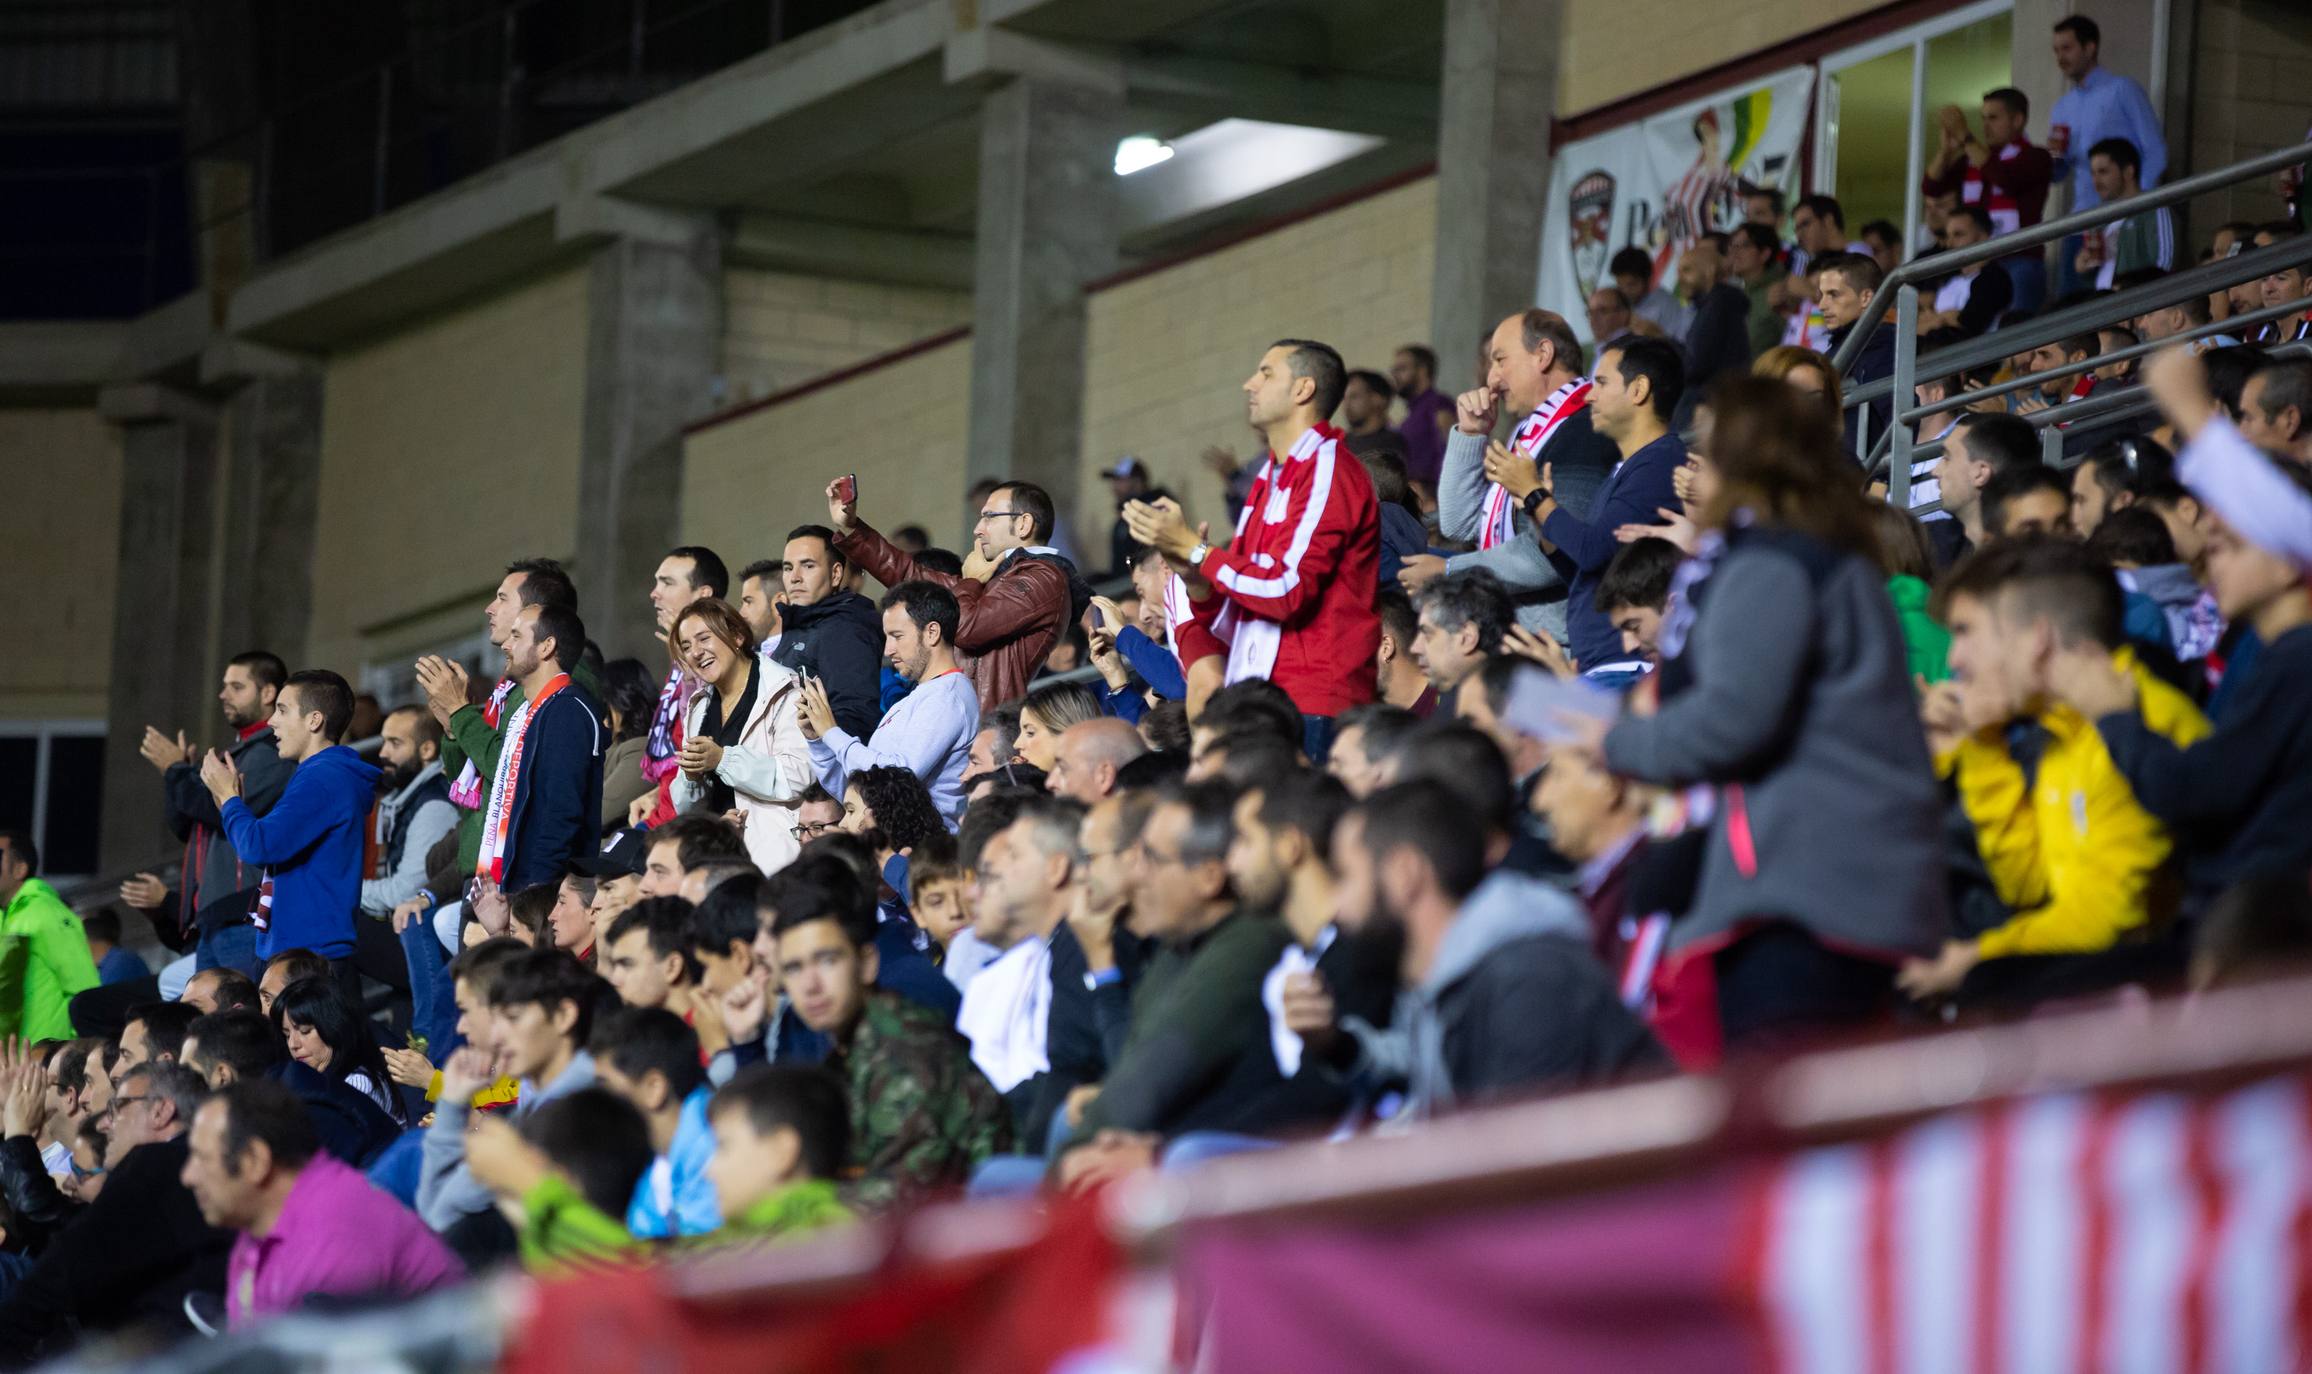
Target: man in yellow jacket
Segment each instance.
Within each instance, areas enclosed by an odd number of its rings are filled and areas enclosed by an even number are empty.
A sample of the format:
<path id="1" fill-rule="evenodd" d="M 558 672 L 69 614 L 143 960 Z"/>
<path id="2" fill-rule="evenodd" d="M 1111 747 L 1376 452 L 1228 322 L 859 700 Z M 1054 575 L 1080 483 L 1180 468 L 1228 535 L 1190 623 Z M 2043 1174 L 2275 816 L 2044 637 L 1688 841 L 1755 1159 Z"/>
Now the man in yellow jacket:
<path id="1" fill-rule="evenodd" d="M 67 1039 L 74 1033 L 67 1008 L 71 997 L 97 985 L 99 978 L 81 921 L 48 883 L 37 877 L 40 857 L 31 837 L 18 830 L 0 830 L 0 1036 L 33 1039 Z"/>
<path id="2" fill-rule="evenodd" d="M 2177 892 L 2168 864 L 2172 843 L 2164 827 L 2139 804 L 2093 722 L 2053 697 L 2047 675 L 2059 651 L 2093 645 L 2110 654 L 2114 669 L 2135 678 L 2144 726 L 2183 747 L 2208 734 L 2209 724 L 2187 696 L 2147 671 L 2124 644 L 2121 593 L 2109 568 L 2068 540 L 2018 540 L 1989 545 L 1952 570 L 1938 596 L 1950 632 L 1953 681 L 1928 689 L 1922 709 L 1940 775 L 1954 781 L 1992 883 L 2014 916 L 1989 932 L 1947 944 L 1939 958 L 1908 963 L 1898 982 L 1915 997 L 1948 996 L 1981 961 L 2019 956 L 2095 954 L 2157 927 L 2173 915 Z M 2009 748 L 2006 729 L 2017 720 L 2035 722 L 2040 740 L 2036 765 L 2028 772 Z"/>

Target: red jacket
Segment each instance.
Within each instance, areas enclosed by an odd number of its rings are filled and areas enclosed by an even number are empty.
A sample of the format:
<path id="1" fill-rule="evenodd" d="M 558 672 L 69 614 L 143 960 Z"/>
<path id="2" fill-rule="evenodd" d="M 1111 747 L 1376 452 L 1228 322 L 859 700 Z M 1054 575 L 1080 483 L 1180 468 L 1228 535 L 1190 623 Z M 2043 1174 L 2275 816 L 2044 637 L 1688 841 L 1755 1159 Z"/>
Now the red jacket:
<path id="1" fill-rule="evenodd" d="M 1379 510 L 1372 482 L 1363 466 L 1340 445 L 1340 430 L 1323 424 L 1309 430 L 1282 459 L 1271 453 L 1244 504 L 1231 546 L 1209 552 L 1199 570 L 1217 593 L 1194 605 L 1196 620 L 1229 646 L 1227 682 L 1267 677 L 1287 692 L 1305 715 L 1331 717 L 1373 698 L 1380 623 L 1374 606 L 1379 552 Z"/>
<path id="2" fill-rule="evenodd" d="M 843 556 L 888 588 L 910 580 L 925 580 L 944 586 L 956 596 L 961 612 L 955 647 L 959 665 L 976 687 L 983 711 L 1024 697 L 1036 672 L 1080 609 L 1075 606 L 1069 566 L 1057 558 L 1008 556 L 986 582 L 928 570 L 861 520 L 850 533 L 837 536 L 836 545 Z"/>

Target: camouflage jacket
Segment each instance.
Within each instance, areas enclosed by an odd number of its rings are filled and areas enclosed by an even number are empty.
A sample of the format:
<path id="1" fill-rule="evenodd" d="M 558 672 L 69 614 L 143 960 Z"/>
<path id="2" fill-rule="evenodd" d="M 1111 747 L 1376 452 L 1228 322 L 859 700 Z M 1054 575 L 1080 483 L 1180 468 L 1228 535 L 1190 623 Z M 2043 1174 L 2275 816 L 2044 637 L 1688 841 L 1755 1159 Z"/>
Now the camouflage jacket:
<path id="1" fill-rule="evenodd" d="M 842 1200 L 859 1211 L 883 1210 L 900 1199 L 966 1182 L 974 1165 L 1011 1147 L 1010 1115 L 1001 1097 L 971 1061 L 967 1042 L 933 1012 L 884 991 L 871 990 L 850 1041 L 831 1052 L 825 1065 L 844 1082 L 849 1098 L 853 1139 Z"/>

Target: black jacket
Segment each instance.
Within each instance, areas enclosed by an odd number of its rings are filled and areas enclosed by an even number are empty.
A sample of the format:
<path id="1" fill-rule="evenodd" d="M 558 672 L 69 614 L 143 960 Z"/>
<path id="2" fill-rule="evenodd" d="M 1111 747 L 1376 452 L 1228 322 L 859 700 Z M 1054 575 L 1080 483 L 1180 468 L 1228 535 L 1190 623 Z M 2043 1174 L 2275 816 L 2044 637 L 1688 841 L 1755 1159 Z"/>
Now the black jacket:
<path id="1" fill-rule="evenodd" d="M 184 1333 L 183 1300 L 191 1292 L 222 1294 L 233 1233 L 206 1225 L 191 1192 L 179 1181 L 189 1149 L 181 1137 L 133 1149 L 109 1174 L 99 1196 L 56 1234 L 34 1266 L 0 1303 L 0 1368 L 24 1368 L 68 1346 L 72 1326 L 89 1333 L 113 1333 L 140 1326 L 171 1334 Z"/>
<path id="2" fill-rule="evenodd" d="M 323 1149 L 354 1167 L 364 1168 L 401 1133 L 390 1117 L 365 1094 L 330 1079 L 303 1064 L 289 1060 L 269 1072 L 268 1076 L 290 1088 L 304 1103 Z"/>
<path id="3" fill-rule="evenodd" d="M 1724 281 L 1704 294 L 1696 306 L 1684 343 L 1688 357 L 1688 373 L 1684 395 L 1700 399 L 1710 382 L 1723 373 L 1747 371 L 1750 361 L 1749 316 L 1749 295 L 1740 285 Z"/>
<path id="4" fill-rule="evenodd" d="M 861 741 L 869 740 L 880 718 L 882 622 L 873 602 L 857 592 L 838 590 L 810 606 L 781 606 L 781 637 L 771 659 L 785 668 L 815 676 L 823 680 L 836 720 L 845 731 Z"/>
<path id="5" fill-rule="evenodd" d="M 1873 332 L 1842 382 L 1842 391 L 1850 391 L 1872 382 L 1893 376 L 1895 368 L 1895 340 L 1892 326 L 1883 323 Z M 1873 443 L 1886 431 L 1892 413 L 1891 396 L 1868 403 L 1870 436 Z M 1864 406 L 1852 406 L 1847 411 L 1844 441 L 1848 454 L 1854 453 L 1857 429 Z M 1857 324 L 1832 331 L 1829 336 L 1830 354 L 1835 355 Z M 1879 302 L 1874 298 L 1872 309 L 1878 308 Z"/>
<path id="6" fill-rule="evenodd" d="M 1122 1050 L 1129 1028 L 1131 990 L 1141 963 L 1138 942 L 1120 929 L 1115 936 L 1115 963 L 1124 976 L 1093 989 L 1085 985 L 1089 962 L 1071 928 L 1063 921 L 1051 937 L 1051 995 L 1047 1013 L 1046 1046 L 1048 1069 L 1016 1086 L 1007 1096 L 1013 1107 L 1017 1138 L 1028 1152 L 1041 1152 L 1054 1118 L 1074 1088 L 1101 1081 Z"/>
<path id="7" fill-rule="evenodd" d="M 1437 1007 L 1447 1071 L 1457 1098 L 1464 1103 L 1510 1094 L 1560 1090 L 1598 1084 L 1669 1063 L 1648 1029 L 1618 1003 L 1614 982 L 1583 943 L 1568 936 L 1542 933 L 1500 945 L 1465 977 L 1440 991 Z"/>
<path id="8" fill-rule="evenodd" d="M 38 1254 L 53 1235 L 77 1215 L 84 1204 L 64 1195 L 50 1176 L 36 1140 L 30 1136 L 12 1136 L 0 1141 L 0 1190 L 13 1217 L 6 1239 L 8 1248 Z"/>

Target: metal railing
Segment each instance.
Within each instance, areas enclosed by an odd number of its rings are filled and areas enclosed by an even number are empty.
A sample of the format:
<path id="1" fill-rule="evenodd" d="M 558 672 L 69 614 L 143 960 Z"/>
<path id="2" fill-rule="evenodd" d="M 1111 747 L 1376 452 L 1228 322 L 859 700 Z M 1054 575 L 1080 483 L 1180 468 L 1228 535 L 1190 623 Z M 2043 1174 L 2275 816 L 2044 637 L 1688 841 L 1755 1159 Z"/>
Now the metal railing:
<path id="1" fill-rule="evenodd" d="M 2172 182 L 2134 196 L 2053 219 L 1964 248 L 1937 253 L 1905 263 L 1882 280 L 1870 309 L 1836 350 L 1832 365 L 1846 377 L 1882 323 L 1887 293 L 1895 295 L 1894 375 L 1853 388 L 1843 399 L 1848 408 L 1861 407 L 1865 423 L 1857 426 L 1857 458 L 1868 459 L 1874 451 L 1867 421 L 1870 404 L 1888 396 L 1908 403 L 1922 374 L 1917 331 L 1920 285 L 1972 266 L 1984 265 L 2126 219 L 2312 161 L 2312 143 L 2294 145 Z M 2312 262 L 2312 240 L 2301 238 L 2169 274 L 2156 282 L 2104 296 L 1940 350 L 1926 358 L 1925 376 L 1951 376 L 2009 355 L 2109 325 L 2259 277 L 2276 268 Z M 1890 494 L 1897 504 L 1907 502 L 1910 468 L 1916 453 L 1905 405 L 1896 404 L 1885 436 Z"/>

